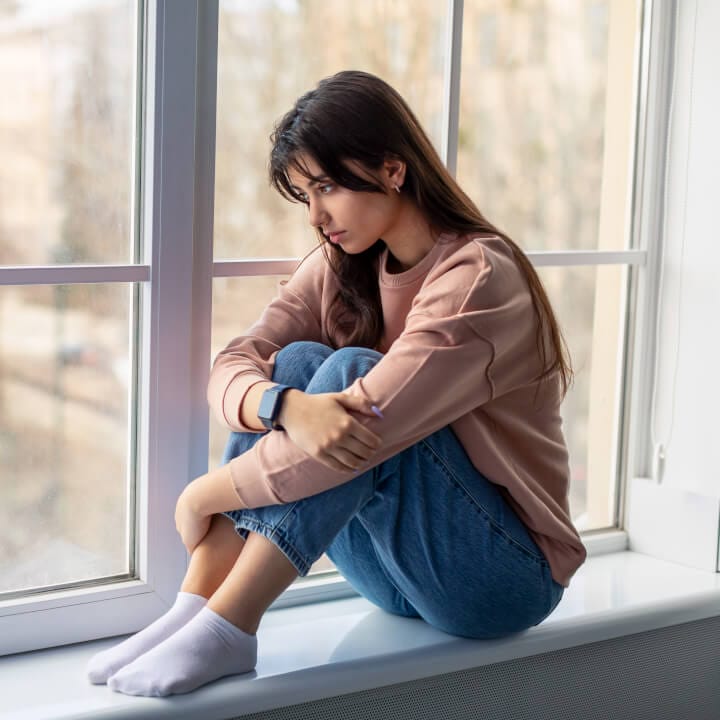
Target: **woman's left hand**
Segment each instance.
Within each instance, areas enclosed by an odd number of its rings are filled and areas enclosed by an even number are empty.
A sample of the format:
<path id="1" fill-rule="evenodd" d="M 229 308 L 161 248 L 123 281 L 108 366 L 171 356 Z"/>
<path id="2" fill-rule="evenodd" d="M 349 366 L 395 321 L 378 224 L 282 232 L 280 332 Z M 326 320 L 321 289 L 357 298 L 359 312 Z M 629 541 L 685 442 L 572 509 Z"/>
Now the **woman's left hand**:
<path id="1" fill-rule="evenodd" d="M 192 553 L 208 532 L 212 515 L 204 515 L 198 510 L 197 505 L 193 498 L 194 489 L 194 483 L 190 483 L 181 494 L 176 504 L 175 519 L 176 528 L 188 553 Z"/>

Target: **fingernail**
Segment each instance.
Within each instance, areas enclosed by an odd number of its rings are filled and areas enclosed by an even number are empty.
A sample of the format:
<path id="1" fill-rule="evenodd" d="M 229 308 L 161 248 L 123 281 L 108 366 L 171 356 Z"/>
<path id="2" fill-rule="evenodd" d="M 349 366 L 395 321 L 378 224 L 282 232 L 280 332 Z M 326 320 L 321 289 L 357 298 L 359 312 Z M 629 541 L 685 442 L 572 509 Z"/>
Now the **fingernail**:
<path id="1" fill-rule="evenodd" d="M 371 410 L 378 416 L 381 418 L 384 418 L 384 416 L 381 411 L 376 407 L 378 406 L 373 405 L 372 407 L 371 405 Z"/>

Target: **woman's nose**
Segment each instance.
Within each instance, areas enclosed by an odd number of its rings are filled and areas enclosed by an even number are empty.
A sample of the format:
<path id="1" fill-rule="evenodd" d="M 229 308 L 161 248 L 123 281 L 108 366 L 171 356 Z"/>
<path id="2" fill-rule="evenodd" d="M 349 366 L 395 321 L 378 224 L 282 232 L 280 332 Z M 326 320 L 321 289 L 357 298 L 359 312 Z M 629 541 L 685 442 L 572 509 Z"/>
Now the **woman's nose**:
<path id="1" fill-rule="evenodd" d="M 309 222 L 314 228 L 322 225 L 327 221 L 327 213 L 320 202 L 310 202 L 308 209 L 309 209 Z"/>

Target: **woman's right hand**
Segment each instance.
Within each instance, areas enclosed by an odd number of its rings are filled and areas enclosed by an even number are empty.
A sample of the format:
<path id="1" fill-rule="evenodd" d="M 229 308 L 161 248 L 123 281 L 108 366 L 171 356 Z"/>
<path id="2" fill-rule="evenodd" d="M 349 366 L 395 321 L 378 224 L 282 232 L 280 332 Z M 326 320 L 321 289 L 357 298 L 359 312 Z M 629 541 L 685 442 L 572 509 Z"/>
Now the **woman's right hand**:
<path id="1" fill-rule="evenodd" d="M 309 394 L 297 389 L 290 389 L 284 393 L 282 409 L 278 420 L 294 443 L 321 463 L 338 470 L 357 470 L 372 457 L 383 439 L 356 420 L 350 411 L 377 417 L 368 401 L 345 392 Z"/>

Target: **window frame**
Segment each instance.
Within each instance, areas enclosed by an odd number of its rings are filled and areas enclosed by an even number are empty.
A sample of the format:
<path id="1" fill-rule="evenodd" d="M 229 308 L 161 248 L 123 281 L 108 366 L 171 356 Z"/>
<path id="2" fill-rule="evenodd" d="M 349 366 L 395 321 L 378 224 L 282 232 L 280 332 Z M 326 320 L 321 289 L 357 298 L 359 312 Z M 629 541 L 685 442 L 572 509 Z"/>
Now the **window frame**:
<path id="1" fill-rule="evenodd" d="M 620 420 L 623 428 L 621 466 L 623 487 L 627 487 L 633 477 L 651 477 L 652 449 L 648 419 L 652 411 L 653 376 L 646 367 L 653 367 L 657 350 L 656 326 L 660 275 L 665 243 L 665 190 L 668 180 L 668 150 L 670 122 L 670 102 L 674 69 L 674 53 L 678 30 L 676 23 L 678 0 L 667 2 L 645 1 L 643 22 L 641 71 L 638 98 L 633 216 L 630 236 L 635 247 L 642 248 L 646 255 L 645 262 L 631 272 L 628 306 L 636 311 L 626 316 L 627 352 L 625 360 L 625 399 Z M 625 494 L 618 499 L 624 525 L 627 521 L 628 509 Z"/>
<path id="2" fill-rule="evenodd" d="M 55 592 L 0 602 L 0 655 L 135 632 L 172 605 L 189 560 L 174 527 L 174 503 L 187 482 L 207 471 L 209 424 L 206 391 L 209 369 L 213 278 L 289 274 L 297 259 L 212 260 L 219 0 L 138 0 L 143 32 L 139 119 L 135 203 L 141 251 L 136 264 L 115 265 L 0 268 L 0 285 L 113 281 L 135 283 L 139 323 L 137 334 L 139 403 L 136 431 L 137 453 L 135 504 L 137 534 L 134 554 L 137 579 Z M 613 251 L 528 252 L 535 266 L 556 266 L 618 264 L 631 266 L 628 322 L 634 307 L 643 307 L 647 325 L 652 326 L 652 276 L 660 250 L 654 247 L 646 216 L 641 233 L 635 206 L 630 249 Z M 449 14 L 442 157 L 455 175 L 458 136 L 463 0 L 446 0 Z M 647 167 L 663 166 L 664 154 L 651 141 L 663 127 L 650 129 L 646 101 L 641 96 L 637 126 L 636 155 L 635 189 L 651 206 L 662 195 L 662 183 L 648 180 Z M 336 572 L 299 581 L 273 604 L 273 608 L 353 595 L 355 591 Z M 590 555 L 627 549 L 627 533 L 620 527 L 582 533 Z M 651 45 L 657 33 L 647 35 L 653 2 L 643 1 L 642 79 L 667 47 L 661 42 Z M 642 432 L 636 425 L 630 428 L 626 407 L 621 417 L 623 465 L 628 466 L 627 442 Z M 627 357 L 626 372 L 633 372 L 632 357 L 645 348 L 652 352 L 652 338 L 644 334 Z M 653 21 L 666 36 L 674 28 L 667 13 L 658 13 Z M 624 390 L 641 393 L 645 381 L 635 376 Z M 655 68 L 652 82 L 662 89 L 668 78 Z"/>

